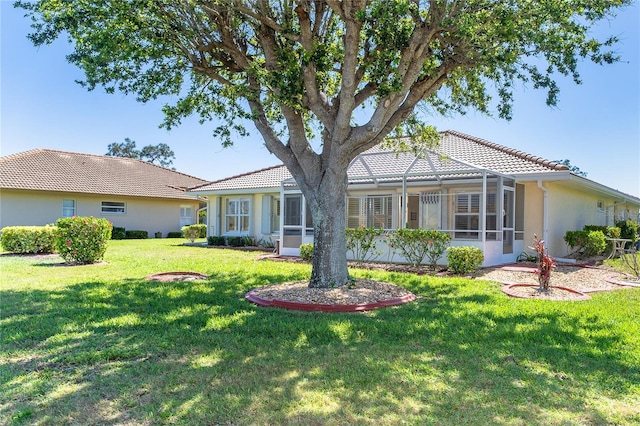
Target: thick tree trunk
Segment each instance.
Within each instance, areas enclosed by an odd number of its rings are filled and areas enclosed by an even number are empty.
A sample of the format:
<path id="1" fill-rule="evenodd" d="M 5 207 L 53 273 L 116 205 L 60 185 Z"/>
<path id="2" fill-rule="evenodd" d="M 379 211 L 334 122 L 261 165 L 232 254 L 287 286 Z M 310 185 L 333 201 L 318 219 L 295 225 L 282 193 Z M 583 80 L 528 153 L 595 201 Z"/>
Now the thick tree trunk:
<path id="1" fill-rule="evenodd" d="M 334 175 L 330 178 L 325 177 L 320 187 L 311 189 L 312 194 L 307 197 L 309 205 L 311 209 L 314 226 L 314 252 L 312 264 L 312 272 L 309 287 L 316 288 L 327 288 L 341 286 L 347 284 L 349 280 L 349 276 L 346 255 L 346 239 L 345 235 L 346 223 L 346 185 L 346 172 L 340 179 Z"/>

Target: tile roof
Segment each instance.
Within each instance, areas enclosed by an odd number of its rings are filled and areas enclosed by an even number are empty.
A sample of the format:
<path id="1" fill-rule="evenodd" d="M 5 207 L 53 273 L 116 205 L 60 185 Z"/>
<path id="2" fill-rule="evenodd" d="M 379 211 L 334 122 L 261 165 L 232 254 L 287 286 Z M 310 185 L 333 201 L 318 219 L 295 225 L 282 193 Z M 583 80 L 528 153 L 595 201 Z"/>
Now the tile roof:
<path id="1" fill-rule="evenodd" d="M 193 199 L 193 195 L 186 194 L 183 189 L 205 183 L 205 180 L 191 176 L 136 159 L 65 152 L 45 149 L 38 149 L 0 158 L 0 189 L 15 189 L 82 193 L 179 199 Z"/>
<path id="2" fill-rule="evenodd" d="M 454 159 L 460 160 L 473 165 L 505 174 L 514 174 L 539 173 L 559 171 L 566 171 L 570 169 L 565 165 L 561 164 L 514 149 L 490 142 L 486 140 L 449 130 L 441 133 L 440 147 L 435 151 Z"/>
<path id="3" fill-rule="evenodd" d="M 198 186 L 190 188 L 190 192 L 220 191 L 224 190 L 247 189 L 270 188 L 279 188 L 282 181 L 292 178 L 292 176 L 288 170 L 284 165 L 278 165 L 251 172 L 242 174 L 211 182 Z"/>
<path id="4" fill-rule="evenodd" d="M 542 173 L 562 171 L 569 171 L 567 166 L 478 138 L 454 131 L 449 130 L 441 133 L 440 145 L 432 152 L 428 152 L 423 159 L 416 159 L 414 155 L 403 153 L 399 154 L 377 147 L 372 148 L 359 156 L 352 163 L 348 172 L 350 177 L 402 175 L 407 172 L 416 175 L 413 179 L 435 179 L 436 175 L 448 172 L 454 172 L 450 176 L 442 175 L 440 177 L 456 177 L 467 171 L 466 177 L 476 176 L 474 168 L 485 169 L 508 175 L 520 175 L 530 173 Z M 291 175 L 284 165 L 280 165 L 223 179 L 190 189 L 193 192 L 197 192 L 278 187 L 283 180 L 291 179 Z M 365 183 L 364 179 L 357 179 L 358 182 Z M 393 180 L 381 178 L 377 181 Z"/>

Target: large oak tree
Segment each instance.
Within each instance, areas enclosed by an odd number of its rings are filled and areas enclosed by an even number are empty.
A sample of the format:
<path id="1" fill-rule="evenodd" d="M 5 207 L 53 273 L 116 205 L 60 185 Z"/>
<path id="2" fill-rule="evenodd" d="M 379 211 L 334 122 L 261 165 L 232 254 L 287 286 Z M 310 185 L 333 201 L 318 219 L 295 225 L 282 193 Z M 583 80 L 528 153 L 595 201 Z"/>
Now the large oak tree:
<path id="1" fill-rule="evenodd" d="M 420 120 L 421 106 L 440 113 L 473 109 L 510 118 L 513 87 L 522 83 L 548 91 L 547 104 L 555 105 L 558 92 L 556 76 L 567 75 L 579 83 L 578 64 L 582 59 L 603 63 L 618 60 L 610 50 L 616 39 L 596 40 L 589 35 L 592 26 L 632 0 L 320 0 L 221 0 L 43 0 L 16 2 L 33 18 L 32 42 L 43 45 L 65 35 L 75 49 L 67 58 L 85 72 L 84 84 L 89 90 L 102 86 L 109 92 L 133 93 L 142 102 L 165 95 L 179 96 L 179 101 L 165 107 L 167 129 L 178 124 L 185 117 L 196 113 L 203 121 L 220 120 L 214 134 L 227 146 L 235 135 L 246 136 L 245 123 L 253 122 L 269 151 L 277 156 L 292 173 L 312 212 L 315 249 L 310 287 L 325 287 L 348 282 L 345 242 L 347 169 L 352 158 L 394 134 L 410 135 L 418 147 L 435 143 L 435 131 Z"/>
<path id="2" fill-rule="evenodd" d="M 111 156 L 122 157 L 139 159 L 153 164 L 157 164 L 163 167 L 169 167 L 172 165 L 175 158 L 175 154 L 167 144 L 161 143 L 157 145 L 150 145 L 144 146 L 140 151 L 136 147 L 136 142 L 131 140 L 130 138 L 125 138 L 124 142 L 121 143 L 115 142 L 108 145 L 108 152 L 104 155 Z"/>

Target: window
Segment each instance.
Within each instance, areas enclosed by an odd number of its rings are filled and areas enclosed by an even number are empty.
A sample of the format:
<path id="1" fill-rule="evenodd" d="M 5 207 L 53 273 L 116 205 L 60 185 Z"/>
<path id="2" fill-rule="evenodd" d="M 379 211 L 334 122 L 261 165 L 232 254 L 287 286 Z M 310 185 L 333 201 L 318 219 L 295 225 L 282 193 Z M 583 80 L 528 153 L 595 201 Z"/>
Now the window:
<path id="1" fill-rule="evenodd" d="M 125 202 L 115 202 L 103 201 L 101 204 L 101 214 L 126 214 Z"/>
<path id="2" fill-rule="evenodd" d="M 280 222 L 280 199 L 273 197 L 271 204 L 271 217 L 270 215 L 271 222 L 271 226 L 272 232 L 279 232 Z"/>
<path id="3" fill-rule="evenodd" d="M 250 206 L 249 199 L 227 199 L 225 211 L 225 233 L 249 233 L 249 220 Z"/>
<path id="4" fill-rule="evenodd" d="M 181 205 L 180 208 L 180 227 L 194 224 L 194 219 L 193 206 L 187 205 Z"/>
<path id="5" fill-rule="evenodd" d="M 454 238 L 467 239 L 479 239 L 480 205 L 480 198 L 481 194 L 477 193 L 460 193 L 455 195 L 454 200 L 454 230 L 455 228 Z"/>
<path id="6" fill-rule="evenodd" d="M 434 191 L 430 192 L 424 192 L 420 194 L 420 198 L 422 205 L 422 228 L 429 229 L 440 229 L 441 225 L 440 218 L 442 213 L 441 202 L 441 193 L 438 191 Z"/>
<path id="7" fill-rule="evenodd" d="M 68 199 L 64 199 L 62 205 L 62 217 L 71 217 L 76 216 L 76 204 L 75 200 Z"/>
<path id="8" fill-rule="evenodd" d="M 392 220 L 393 204 L 391 195 L 385 195 L 382 196 L 349 197 L 347 200 L 347 227 L 352 228 L 356 228 L 360 226 L 383 229 L 392 229 Z"/>
<path id="9" fill-rule="evenodd" d="M 262 198 L 262 217 L 261 230 L 262 234 L 266 234 L 279 233 L 280 221 L 280 198 L 270 195 L 264 195 Z"/>

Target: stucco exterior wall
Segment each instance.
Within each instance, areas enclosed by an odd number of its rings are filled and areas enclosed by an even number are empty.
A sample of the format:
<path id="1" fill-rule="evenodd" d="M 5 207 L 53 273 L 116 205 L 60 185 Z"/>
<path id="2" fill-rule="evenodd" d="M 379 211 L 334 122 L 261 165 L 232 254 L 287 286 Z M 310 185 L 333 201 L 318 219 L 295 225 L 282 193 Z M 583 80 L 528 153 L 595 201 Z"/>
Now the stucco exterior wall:
<path id="1" fill-rule="evenodd" d="M 272 228 L 266 229 L 263 225 L 263 221 L 266 220 L 263 203 L 271 201 L 271 197 L 276 199 L 280 199 L 280 192 L 267 192 L 265 193 L 250 194 L 242 193 L 235 195 L 222 196 L 218 197 L 212 196 L 208 196 L 208 209 L 212 213 L 209 217 L 208 235 L 239 236 L 250 236 L 254 238 L 259 242 L 265 243 L 270 242 L 274 245 L 279 236 L 279 225 Z M 250 220 L 248 232 L 227 232 L 225 218 L 227 201 L 231 199 L 248 199 L 250 204 Z"/>
<path id="2" fill-rule="evenodd" d="M 460 239 L 452 241 L 453 246 L 467 245 L 482 248 L 485 254 L 485 266 L 513 262 L 523 251 L 532 252 L 529 248 L 535 235 L 545 239 L 550 254 L 554 257 L 565 257 L 569 252 L 563 238 L 567 231 L 582 229 L 584 225 L 612 225 L 615 218 L 632 208 L 600 193 L 580 190 L 565 183 L 545 182 L 541 185 L 546 189 L 547 215 L 547 227 L 545 231 L 545 191 L 539 187 L 536 181 L 516 181 L 516 236 L 512 252 L 503 253 L 503 241 L 494 241 L 464 240 Z M 262 232 L 262 222 L 264 218 L 263 203 L 265 194 L 279 199 L 280 194 L 276 192 L 260 193 L 241 192 L 231 195 L 209 195 L 209 211 L 213 213 L 209 217 L 209 235 L 235 235 L 225 233 L 224 210 L 226 201 L 230 198 L 240 198 L 251 199 L 251 219 L 249 232 L 242 234 L 265 240 L 269 239 L 273 242 L 281 237 L 276 227 L 266 234 Z M 453 196 L 457 191 L 478 192 L 478 186 L 460 185 L 444 189 L 427 186 L 413 186 L 407 189 L 407 194 L 411 196 L 426 191 L 441 190 L 444 197 L 441 229 L 449 230 L 453 229 Z M 402 219 L 400 214 L 401 208 L 398 195 L 402 194 L 402 188 L 396 187 L 355 190 L 347 191 L 350 197 L 393 194 L 393 221 L 392 228 L 397 228 Z M 281 254 L 290 255 L 299 255 L 298 245 L 287 247 L 281 243 Z M 390 259 L 386 243 L 380 242 L 377 248 L 384 252 L 380 259 Z M 302 243 L 312 242 L 312 236 L 302 238 Z M 401 262 L 405 260 L 397 256 L 389 260 Z M 446 263 L 444 256 L 440 263 Z"/>
<path id="3" fill-rule="evenodd" d="M 524 184 L 524 227 L 523 240 L 525 248 L 531 245 L 531 243 L 535 234 L 541 238 L 543 237 L 543 204 L 544 192 L 538 188 L 537 183 L 533 182 L 525 182 Z"/>
<path id="4" fill-rule="evenodd" d="M 197 200 L 171 200 L 155 198 L 127 197 L 33 191 L 1 190 L 0 195 L 0 228 L 8 226 L 37 225 L 43 225 L 53 223 L 62 216 L 63 206 L 63 200 L 75 200 L 76 208 L 76 216 L 93 216 L 107 219 L 117 227 L 123 227 L 128 230 L 146 230 L 152 238 L 156 232 L 162 232 L 164 238 L 170 232 L 180 231 L 180 206 L 191 206 L 193 214 L 193 223 L 197 223 L 197 211 L 199 204 Z M 101 205 L 102 201 L 125 202 L 126 212 L 121 214 L 101 214 Z"/>
<path id="5" fill-rule="evenodd" d="M 549 230 L 549 250 L 552 256 L 564 256 L 571 253 L 563 239 L 566 232 L 572 230 L 580 230 L 586 225 L 607 225 L 606 205 L 613 204 L 611 200 L 561 185 L 551 182 L 546 185 L 549 190 L 549 215 L 550 219 Z M 598 201 L 602 202 L 604 208 L 598 209 Z"/>

